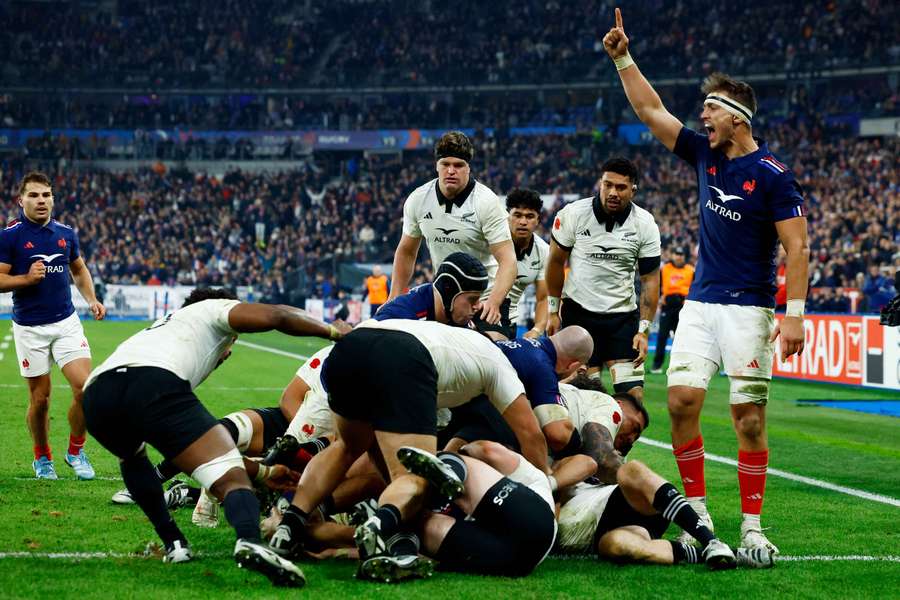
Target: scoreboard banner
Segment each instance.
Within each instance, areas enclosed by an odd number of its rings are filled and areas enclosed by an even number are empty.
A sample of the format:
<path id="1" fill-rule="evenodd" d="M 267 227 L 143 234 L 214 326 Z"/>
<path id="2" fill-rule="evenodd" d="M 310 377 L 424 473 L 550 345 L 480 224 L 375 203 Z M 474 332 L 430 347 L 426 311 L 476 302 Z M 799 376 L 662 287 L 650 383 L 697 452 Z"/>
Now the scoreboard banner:
<path id="1" fill-rule="evenodd" d="M 804 321 L 805 335 L 805 347 L 802 355 L 789 357 L 785 362 L 780 360 L 780 339 L 776 341 L 773 376 L 822 382 L 856 385 L 900 390 L 900 328 L 881 327 L 877 316 L 855 315 L 814 315 L 807 315 Z M 777 314 L 775 319 L 780 322 L 784 315 Z"/>

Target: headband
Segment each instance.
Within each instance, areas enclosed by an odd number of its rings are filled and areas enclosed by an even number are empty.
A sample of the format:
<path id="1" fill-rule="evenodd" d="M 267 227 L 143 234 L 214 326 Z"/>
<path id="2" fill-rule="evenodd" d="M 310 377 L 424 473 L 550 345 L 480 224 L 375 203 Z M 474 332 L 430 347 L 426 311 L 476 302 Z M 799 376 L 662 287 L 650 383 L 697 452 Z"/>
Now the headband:
<path id="1" fill-rule="evenodd" d="M 705 102 L 719 106 L 731 114 L 749 125 L 751 124 L 753 113 L 750 109 L 737 101 L 719 94 L 712 93 L 706 96 Z"/>

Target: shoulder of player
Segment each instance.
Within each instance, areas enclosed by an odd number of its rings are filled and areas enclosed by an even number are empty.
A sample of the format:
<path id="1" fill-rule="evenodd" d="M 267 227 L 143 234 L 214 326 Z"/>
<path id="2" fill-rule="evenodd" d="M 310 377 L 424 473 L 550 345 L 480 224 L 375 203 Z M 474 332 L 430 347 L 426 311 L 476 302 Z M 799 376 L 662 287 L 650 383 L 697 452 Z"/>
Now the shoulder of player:
<path id="1" fill-rule="evenodd" d="M 56 226 L 60 227 L 67 230 L 74 231 L 73 227 L 65 224 L 55 219 L 52 219 L 52 223 Z"/>
<path id="2" fill-rule="evenodd" d="M 767 175 L 773 179 L 794 179 L 793 173 L 787 165 L 779 160 L 773 153 L 766 153 L 758 159 L 757 164 Z"/>
<path id="3" fill-rule="evenodd" d="M 632 204 L 632 214 L 635 221 L 639 226 L 653 228 L 658 226 L 652 213 L 646 209 L 636 204 Z"/>
<path id="4" fill-rule="evenodd" d="M 582 216 L 592 214 L 593 209 L 592 206 L 593 198 L 589 197 L 573 201 L 566 204 L 557 212 L 557 216 L 562 217 L 574 217 L 578 218 Z"/>
<path id="5" fill-rule="evenodd" d="M 420 202 L 424 200 L 429 193 L 434 191 L 436 185 L 437 179 L 435 178 L 419 186 L 409 193 L 406 202 Z"/>
<path id="6" fill-rule="evenodd" d="M 477 211 L 488 209 L 492 209 L 498 206 L 505 211 L 505 208 L 498 195 L 488 187 L 480 182 L 476 181 L 473 189 L 469 196 L 468 200 L 472 202 L 473 208 Z"/>
<path id="7" fill-rule="evenodd" d="M 539 253 L 543 256 L 549 254 L 549 244 L 540 236 L 533 232 L 533 237 L 535 246 Z"/>
<path id="8" fill-rule="evenodd" d="M 6 226 L 2 231 L 8 231 L 13 230 L 20 227 L 22 225 L 22 221 L 17 219 L 12 219 Z"/>

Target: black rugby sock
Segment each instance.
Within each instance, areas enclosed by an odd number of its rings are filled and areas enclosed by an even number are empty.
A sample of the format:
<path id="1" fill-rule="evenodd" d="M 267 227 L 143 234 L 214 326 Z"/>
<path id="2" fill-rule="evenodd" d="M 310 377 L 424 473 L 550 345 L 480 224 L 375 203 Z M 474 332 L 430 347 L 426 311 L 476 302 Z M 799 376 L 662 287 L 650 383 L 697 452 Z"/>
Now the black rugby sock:
<path id="1" fill-rule="evenodd" d="M 120 463 L 120 467 L 124 482 L 135 502 L 146 515 L 166 546 L 170 547 L 174 541 L 179 540 L 187 544 L 186 539 L 174 521 L 166 506 L 162 484 L 152 464 L 145 454 L 132 457 Z"/>
<path id="2" fill-rule="evenodd" d="M 258 499 L 250 489 L 243 488 L 232 491 L 225 496 L 223 504 L 227 520 L 235 530 L 238 538 L 258 542 L 261 538 L 259 524 L 260 507 Z"/>
<path id="3" fill-rule="evenodd" d="M 673 564 L 687 563 L 690 564 L 696 564 L 700 562 L 700 551 L 694 546 L 675 541 L 670 541 L 673 553 Z"/>
<path id="4" fill-rule="evenodd" d="M 665 483 L 656 491 L 653 502 L 653 507 L 666 519 L 675 523 L 692 536 L 704 547 L 716 536 L 704 525 L 695 511 L 686 500 L 671 483 Z"/>

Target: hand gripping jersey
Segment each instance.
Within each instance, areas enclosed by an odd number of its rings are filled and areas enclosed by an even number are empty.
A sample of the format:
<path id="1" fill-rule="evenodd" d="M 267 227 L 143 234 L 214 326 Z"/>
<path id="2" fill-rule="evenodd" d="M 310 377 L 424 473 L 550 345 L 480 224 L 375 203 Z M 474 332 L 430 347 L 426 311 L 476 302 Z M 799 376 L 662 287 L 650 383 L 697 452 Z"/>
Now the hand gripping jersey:
<path id="1" fill-rule="evenodd" d="M 229 311 L 240 303 L 236 300 L 218 299 L 208 299 L 191 305 L 168 314 L 126 340 L 100 365 L 92 371 L 84 387 L 89 386 L 100 374 L 121 367 L 156 367 L 170 371 L 182 379 L 189 382 L 192 390 L 199 386 L 218 365 L 226 348 L 233 343 L 238 334 L 231 327 L 228 320 Z"/>
<path id="2" fill-rule="evenodd" d="M 59 322 L 75 312 L 70 289 L 70 264 L 80 257 L 80 250 L 78 237 L 72 228 L 53 219 L 43 226 L 28 220 L 21 212 L 19 219 L 12 222 L 0 233 L 0 263 L 11 264 L 10 275 L 22 275 L 28 273 L 33 262 L 42 261 L 46 267 L 46 277 L 37 284 L 13 290 L 13 319 L 18 325 L 29 326 L 42 325 Z"/>
<path id="3" fill-rule="evenodd" d="M 441 264 L 448 255 L 454 252 L 464 252 L 477 258 L 487 268 L 490 284 L 482 297 L 489 296 L 499 265 L 489 250 L 491 245 L 511 240 L 507 213 L 498 197 L 484 185 L 471 179 L 469 185 L 452 200 L 445 199 L 439 189 L 438 180 L 434 179 L 413 191 L 404 203 L 403 218 L 403 233 L 413 238 L 424 238 L 431 255 L 432 263 L 436 267 Z"/>
<path id="4" fill-rule="evenodd" d="M 775 222 L 806 215 L 801 188 L 788 168 L 772 155 L 764 141 L 758 140 L 759 150 L 732 160 L 719 151 L 710 149 L 707 137 L 687 128 L 681 129 L 673 152 L 693 166 L 697 175 L 700 213 L 699 255 L 694 279 L 688 299 L 712 303 L 774 308 L 776 255 L 778 239 Z"/>

